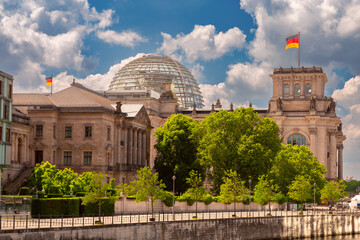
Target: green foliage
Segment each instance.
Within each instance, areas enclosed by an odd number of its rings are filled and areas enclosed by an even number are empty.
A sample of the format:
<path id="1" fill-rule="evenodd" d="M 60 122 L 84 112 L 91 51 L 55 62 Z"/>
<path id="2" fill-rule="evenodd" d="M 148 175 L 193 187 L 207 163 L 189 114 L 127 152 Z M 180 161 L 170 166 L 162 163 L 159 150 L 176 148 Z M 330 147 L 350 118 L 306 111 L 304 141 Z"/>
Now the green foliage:
<path id="1" fill-rule="evenodd" d="M 110 216 L 108 215 L 113 215 L 115 210 L 115 202 L 113 198 L 112 198 L 105 197 L 101 199 L 101 215 Z M 89 203 L 86 205 L 81 204 L 80 209 L 80 216 L 84 215 L 87 216 L 91 216 L 99 214 L 99 201 L 95 202 Z"/>
<path id="2" fill-rule="evenodd" d="M 29 188 L 27 187 L 21 187 L 19 191 L 19 195 L 29 195 Z"/>
<path id="3" fill-rule="evenodd" d="M 171 192 L 167 191 L 162 191 L 160 195 L 160 198 L 164 204 L 168 207 L 172 207 L 173 205 L 173 194 Z"/>
<path id="4" fill-rule="evenodd" d="M 271 200 L 275 194 L 276 188 L 273 184 L 271 180 L 266 179 L 266 177 L 265 176 L 261 176 L 258 183 L 255 187 L 254 192 L 254 199 L 256 203 L 264 205 L 268 204 Z"/>
<path id="5" fill-rule="evenodd" d="M 344 181 L 337 181 L 329 180 L 331 181 L 327 181 L 324 187 L 320 192 L 321 194 L 321 198 L 322 198 L 324 202 L 330 202 L 331 206 L 332 205 L 335 203 L 336 203 L 346 196 L 347 194 L 345 191 L 346 186 L 345 185 L 343 182 Z"/>
<path id="6" fill-rule="evenodd" d="M 43 186 L 44 180 L 46 183 L 54 179 L 56 174 L 59 170 L 55 168 L 57 166 L 50 164 L 48 161 L 40 163 L 36 164 L 36 165 L 32 172 L 32 176 L 28 179 L 28 185 L 32 188 L 38 191 L 42 191 L 43 190 Z M 58 192 L 53 192 L 56 193 Z"/>
<path id="7" fill-rule="evenodd" d="M 226 174 L 226 175 L 223 179 L 223 183 L 220 188 L 220 195 L 219 200 L 224 203 L 229 204 L 231 203 L 244 201 L 245 199 L 249 197 L 249 191 L 245 186 L 245 181 L 242 181 L 240 177 L 237 173 L 236 171 L 229 170 Z"/>
<path id="8" fill-rule="evenodd" d="M 112 195 L 107 191 L 111 189 L 112 189 L 112 185 L 107 183 L 103 181 L 106 176 L 101 173 L 99 173 L 93 172 L 93 177 L 85 188 L 86 193 L 85 197 L 82 198 L 82 205 L 86 205 L 90 204 L 97 203 L 98 207 L 99 221 L 100 219 L 102 206 L 104 197 L 109 197 L 111 201 L 115 201 L 115 197 L 110 197 Z"/>
<path id="9" fill-rule="evenodd" d="M 154 147 L 157 151 L 157 155 L 155 159 L 155 165 L 154 167 L 159 174 L 159 178 L 162 179 L 166 186 L 166 190 L 171 191 L 173 183 L 172 176 L 175 175 L 176 177 L 175 192 L 184 193 L 189 186 L 186 182 L 186 178 L 191 170 L 195 170 L 202 173 L 205 172 L 197 159 L 197 152 L 198 140 L 194 137 L 193 132 L 199 122 L 193 120 L 192 118 L 181 114 L 173 114 L 166 122 L 163 126 L 155 130 L 156 143 Z"/>
<path id="10" fill-rule="evenodd" d="M 49 217 L 50 215 L 53 217 L 69 216 L 79 216 L 79 212 L 80 200 L 79 198 L 55 198 L 47 199 L 43 198 L 41 199 L 32 199 L 31 206 L 31 216 L 34 217 L 38 217 L 39 214 L 41 218 L 42 217 Z"/>
<path id="11" fill-rule="evenodd" d="M 119 188 L 123 189 L 124 193 L 128 195 L 135 195 L 136 199 L 136 202 L 143 201 L 151 200 L 152 214 L 153 216 L 153 206 L 156 202 L 156 199 L 160 199 L 163 193 L 163 189 L 165 186 L 162 181 L 158 179 L 158 173 L 153 173 L 151 168 L 147 167 L 144 167 L 137 171 L 137 180 L 130 181 L 129 185 L 125 185 Z"/>
<path id="12" fill-rule="evenodd" d="M 192 206 L 195 202 L 194 198 L 192 197 L 190 193 L 186 192 L 185 193 L 178 197 L 177 200 L 180 202 L 184 202 L 186 201 L 189 206 Z"/>
<path id="13" fill-rule="evenodd" d="M 311 199 L 312 197 L 312 192 L 313 186 L 308 179 L 304 176 L 296 176 L 295 180 L 292 183 L 289 188 L 289 192 L 288 193 L 289 197 L 290 197 L 296 201 L 302 202 L 301 203 L 301 204 L 306 201 Z"/>
<path id="14" fill-rule="evenodd" d="M 48 194 L 47 193 L 46 198 L 60 198 L 64 196 L 61 194 Z"/>
<path id="15" fill-rule="evenodd" d="M 290 202 L 290 201 L 289 197 L 286 196 L 280 192 L 279 192 L 275 194 L 274 194 L 272 198 L 271 199 L 272 202 L 275 202 L 280 204 L 284 204 L 286 202 Z"/>
<path id="16" fill-rule="evenodd" d="M 189 206 L 192 206 L 195 202 L 195 200 L 192 194 L 188 192 L 185 192 L 184 194 L 176 198 L 180 202 L 184 202 L 186 201 Z M 210 193 L 204 193 L 198 200 L 198 202 L 203 202 L 207 205 L 213 202 L 218 202 L 218 197 L 216 196 L 214 197 L 209 194 Z"/>
<path id="17" fill-rule="evenodd" d="M 354 180 L 350 180 L 352 181 L 344 182 L 345 186 L 346 184 L 346 188 L 345 190 L 350 193 L 356 194 L 360 192 L 360 181 Z"/>
<path id="18" fill-rule="evenodd" d="M 279 187 L 279 191 L 280 191 L 286 195 L 288 194 L 289 188 L 297 176 L 302 176 L 306 178 L 311 184 L 315 183 L 320 190 L 324 186 L 325 180 L 324 174 L 326 173 L 325 167 L 321 164 L 318 161 L 311 151 L 305 146 L 292 145 L 283 145 L 281 149 L 277 155 L 275 159 L 274 164 L 268 177 L 273 180 L 275 184 Z"/>
<path id="19" fill-rule="evenodd" d="M 202 198 L 206 193 L 201 175 L 196 171 L 192 170 L 191 172 L 190 170 L 189 178 L 186 178 L 187 183 L 191 186 L 190 187 L 187 191 L 186 193 L 190 195 L 188 196 L 193 199 L 196 202 L 198 202 L 200 198 Z"/>
<path id="20" fill-rule="evenodd" d="M 262 117 L 250 108 L 240 108 L 232 112 L 220 110 L 219 112 L 211 114 L 204 119 L 199 126 L 195 134 L 199 139 L 198 155 L 202 164 L 207 167 L 208 170 L 212 169 L 209 176 L 213 181 L 214 191 L 219 192 L 226 171 L 231 169 L 237 172 L 240 176 L 242 180 L 246 181 L 251 178 L 256 185 L 258 177 L 269 172 L 272 166 L 272 162 L 281 146 L 281 140 L 278 136 L 279 129 L 276 123 L 271 119 Z"/>

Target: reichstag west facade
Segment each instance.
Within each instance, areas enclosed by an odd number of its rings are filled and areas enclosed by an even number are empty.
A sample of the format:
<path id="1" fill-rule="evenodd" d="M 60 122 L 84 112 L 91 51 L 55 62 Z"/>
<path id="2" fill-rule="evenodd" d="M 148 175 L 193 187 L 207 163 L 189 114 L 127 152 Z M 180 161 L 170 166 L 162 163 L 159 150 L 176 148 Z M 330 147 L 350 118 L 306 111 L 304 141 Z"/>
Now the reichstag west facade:
<path id="1" fill-rule="evenodd" d="M 20 184 L 21 180 L 27 174 L 22 174 L 39 162 L 48 161 L 61 168 L 70 167 L 79 172 L 96 170 L 116 178 L 117 182 L 128 182 L 134 179 L 136 170 L 144 166 L 153 166 L 156 153 L 154 147 L 155 142 L 154 133 L 155 129 L 163 125 L 171 114 L 179 113 L 201 120 L 211 113 L 221 109 L 233 111 L 232 103 L 228 108 L 223 107 L 219 100 L 209 109 L 204 109 L 202 96 L 197 83 L 193 76 L 183 65 L 167 56 L 155 54 L 147 54 L 127 64 L 116 74 L 107 91 L 103 92 L 95 92 L 74 81 L 70 87 L 54 94 L 13 94 L 13 115 L 17 114 L 18 121 L 12 131 L 12 157 L 10 167 L 4 175 L 5 185 L 10 190 Z M 336 105 L 333 99 L 324 95 L 324 90 L 327 78 L 321 67 L 301 68 L 276 68 L 270 76 L 273 81 L 273 94 L 266 109 L 255 109 L 260 115 L 269 117 L 276 121 L 280 129 L 279 135 L 284 139 L 284 144 L 295 144 L 307 146 L 327 169 L 327 179 L 343 179 L 343 141 L 347 138 L 343 135 L 341 121 L 335 112 Z"/>

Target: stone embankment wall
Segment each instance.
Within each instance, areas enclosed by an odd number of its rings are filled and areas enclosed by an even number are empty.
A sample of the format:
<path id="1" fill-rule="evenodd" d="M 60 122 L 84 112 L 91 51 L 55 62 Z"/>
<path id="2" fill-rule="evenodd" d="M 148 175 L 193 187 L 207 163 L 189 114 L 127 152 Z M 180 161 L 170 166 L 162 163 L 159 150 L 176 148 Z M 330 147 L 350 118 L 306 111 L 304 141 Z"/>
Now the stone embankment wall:
<path id="1" fill-rule="evenodd" d="M 122 213 L 127 214 L 131 213 L 134 214 L 138 213 L 151 212 L 151 201 L 145 201 L 136 203 L 135 199 L 129 199 L 123 198 L 115 202 L 115 214 L 120 214 Z M 198 202 L 198 211 L 233 211 L 234 207 L 234 204 L 228 204 L 213 202 L 207 205 L 202 202 Z M 268 205 L 262 205 L 252 202 L 249 206 L 242 203 L 236 203 L 236 211 L 261 210 L 267 210 L 269 207 Z M 179 202 L 177 201 L 174 208 L 174 212 L 188 212 L 195 211 L 196 207 L 194 203 L 191 207 L 185 202 Z M 297 208 L 297 204 L 293 204 L 289 203 L 281 205 L 277 203 L 271 203 L 270 208 L 273 210 L 292 210 Z M 168 207 L 159 200 L 154 204 L 154 212 L 171 212 L 173 207 Z"/>
<path id="2" fill-rule="evenodd" d="M 264 239 L 296 238 L 320 236 L 335 235 L 340 235 L 360 233 L 360 216 L 342 216 L 323 215 L 319 216 L 302 216 L 280 217 L 243 218 L 225 219 L 203 220 L 193 220 L 170 222 L 138 223 L 134 224 L 110 225 L 76 228 L 28 230 L 10 230 L 0 232 L 0 239 L 13 240 L 27 239 L 28 240 L 53 240 L 57 239 L 66 240 L 104 239 L 109 240 L 114 239 L 169 239 L 173 240 L 196 239 L 247 239 L 251 240 Z"/>

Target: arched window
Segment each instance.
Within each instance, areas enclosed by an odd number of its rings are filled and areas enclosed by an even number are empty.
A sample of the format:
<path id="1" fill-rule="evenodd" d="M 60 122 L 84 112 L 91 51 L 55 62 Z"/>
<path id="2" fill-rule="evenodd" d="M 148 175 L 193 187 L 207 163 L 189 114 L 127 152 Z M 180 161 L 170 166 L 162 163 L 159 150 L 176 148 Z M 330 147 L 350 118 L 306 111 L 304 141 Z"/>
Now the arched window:
<path id="1" fill-rule="evenodd" d="M 283 87 L 283 95 L 289 95 L 289 84 L 284 84 Z"/>
<path id="2" fill-rule="evenodd" d="M 294 87 L 294 94 L 299 95 L 300 93 L 300 85 L 299 84 L 295 84 Z"/>
<path id="3" fill-rule="evenodd" d="M 299 134 L 294 134 L 290 136 L 289 136 L 287 140 L 287 144 L 296 145 L 305 145 L 306 147 L 306 139 L 303 135 Z"/>
<path id="4" fill-rule="evenodd" d="M 309 83 L 308 82 L 305 86 L 305 93 L 307 94 L 311 93 L 311 84 Z"/>

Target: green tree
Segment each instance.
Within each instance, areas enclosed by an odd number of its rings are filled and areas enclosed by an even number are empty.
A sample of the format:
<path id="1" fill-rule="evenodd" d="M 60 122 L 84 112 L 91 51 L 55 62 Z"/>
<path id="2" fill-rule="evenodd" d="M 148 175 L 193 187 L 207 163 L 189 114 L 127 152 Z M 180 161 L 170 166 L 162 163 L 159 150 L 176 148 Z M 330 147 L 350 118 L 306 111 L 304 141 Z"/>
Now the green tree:
<path id="1" fill-rule="evenodd" d="M 198 142 L 196 138 L 194 138 L 193 133 L 194 128 L 198 125 L 198 121 L 194 121 L 191 117 L 185 116 L 181 114 L 175 114 L 169 117 L 164 126 L 158 128 L 155 132 L 156 141 L 155 148 L 157 151 L 157 155 L 155 159 L 155 165 L 154 167 L 159 174 L 159 178 L 162 179 L 166 186 L 168 191 L 172 191 L 172 176 L 176 175 L 176 180 L 175 191 L 181 193 L 185 192 L 189 186 L 186 182 L 186 178 L 191 170 L 196 170 L 200 172 L 204 172 L 202 167 L 197 159 L 197 148 Z"/>
<path id="2" fill-rule="evenodd" d="M 194 135 L 199 138 L 198 156 L 202 164 L 207 167 L 210 179 L 213 181 L 214 190 L 218 193 L 223 182 L 223 178 L 226 171 L 232 169 L 240 175 L 242 180 L 246 181 L 250 178 L 254 179 L 253 183 L 256 184 L 258 177 L 264 174 L 268 174 L 269 170 L 271 169 L 273 160 L 280 149 L 282 140 L 278 136 L 279 129 L 276 122 L 266 117 L 262 117 L 251 108 L 239 108 L 232 112 L 221 110 L 208 116 L 201 122 Z"/>
<path id="3" fill-rule="evenodd" d="M 270 205 L 271 199 L 275 196 L 276 192 L 276 186 L 274 185 L 273 184 L 272 180 L 268 180 L 264 175 L 260 177 L 258 182 L 254 190 L 254 199 L 256 203 L 263 205 L 269 204 L 269 211 L 271 215 L 271 210 Z"/>
<path id="4" fill-rule="evenodd" d="M 40 191 L 44 190 L 46 194 L 51 189 L 47 187 L 44 189 L 43 184 L 48 182 L 54 179 L 56 175 L 59 170 L 57 169 L 55 165 L 53 165 L 47 161 L 46 162 L 38 163 L 32 171 L 32 175 L 27 181 L 28 183 L 30 188 L 36 191 Z"/>
<path id="5" fill-rule="evenodd" d="M 346 184 L 346 188 L 345 190 L 350 193 L 355 194 L 359 193 L 360 191 L 360 181 L 355 180 L 351 180 L 347 182 L 344 182 L 345 186 Z"/>
<path id="6" fill-rule="evenodd" d="M 290 185 L 294 182 L 297 176 L 303 176 L 312 184 L 316 183 L 317 187 L 320 189 L 324 186 L 326 170 L 324 166 L 314 157 L 312 152 L 305 146 L 292 145 L 283 145 L 281 149 L 278 153 L 275 159 L 274 164 L 270 172 L 269 176 L 279 188 L 279 191 L 287 195 L 289 190 Z"/>
<path id="7" fill-rule="evenodd" d="M 126 194 L 130 195 L 134 194 L 136 198 L 136 202 L 145 201 L 151 200 L 151 204 L 152 218 L 154 218 L 153 206 L 156 202 L 156 200 L 162 197 L 165 185 L 160 179 L 159 181 L 158 173 L 153 173 L 152 169 L 148 167 L 144 167 L 137 171 L 137 179 L 132 181 L 127 185 L 123 186 L 123 190 Z"/>
<path id="8" fill-rule="evenodd" d="M 312 198 L 312 185 L 308 179 L 304 176 L 296 176 L 295 180 L 292 183 L 289 188 L 289 190 L 288 194 L 293 200 L 302 202 L 301 203 L 301 209 L 303 208 L 302 203 Z"/>
<path id="9" fill-rule="evenodd" d="M 248 198 L 249 192 L 249 191 L 245 186 L 245 181 L 242 181 L 238 175 L 236 171 L 229 170 L 223 180 L 224 183 L 221 185 L 220 190 L 220 194 L 219 198 L 220 202 L 222 202 L 226 204 L 234 203 L 234 213 L 235 215 L 236 207 L 236 202 L 240 202 Z"/>
<path id="10" fill-rule="evenodd" d="M 189 176 L 186 180 L 190 187 L 186 192 L 190 197 L 190 198 L 194 200 L 196 205 L 196 213 L 195 218 L 197 218 L 197 203 L 201 197 L 203 197 L 206 193 L 201 175 L 196 171 L 192 170 L 191 172 L 190 170 Z"/>
<path id="11" fill-rule="evenodd" d="M 48 193 L 69 195 L 69 194 L 73 193 L 74 185 L 78 176 L 79 175 L 72 170 L 68 168 L 63 169 L 65 170 L 60 170 L 56 171 L 55 175 L 51 174 L 48 173 L 50 172 L 46 172 L 43 176 L 42 182 L 45 193 L 50 194 Z"/>
<path id="12" fill-rule="evenodd" d="M 104 183 L 104 178 L 108 175 L 104 175 L 101 173 L 93 172 L 92 175 L 93 176 L 91 180 L 87 186 L 85 188 L 86 194 L 84 198 L 82 200 L 82 204 L 85 205 L 92 203 L 98 202 L 99 210 L 99 223 L 101 223 L 101 210 L 102 202 L 104 197 L 108 197 L 113 200 L 115 200 L 115 198 L 111 197 L 111 195 L 108 190 L 111 189 L 111 185 L 105 182 Z"/>
<path id="13" fill-rule="evenodd" d="M 343 182 L 344 181 L 337 181 L 331 180 L 326 182 L 324 188 L 320 191 L 321 193 L 321 198 L 322 198 L 324 202 L 329 202 L 331 206 L 338 202 L 348 194 L 345 191 L 346 186 L 345 185 Z"/>

